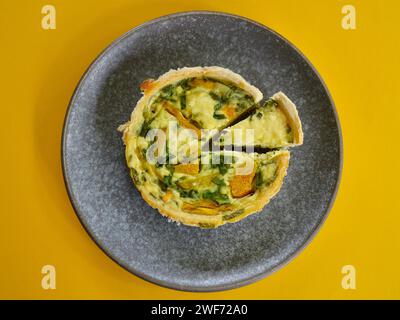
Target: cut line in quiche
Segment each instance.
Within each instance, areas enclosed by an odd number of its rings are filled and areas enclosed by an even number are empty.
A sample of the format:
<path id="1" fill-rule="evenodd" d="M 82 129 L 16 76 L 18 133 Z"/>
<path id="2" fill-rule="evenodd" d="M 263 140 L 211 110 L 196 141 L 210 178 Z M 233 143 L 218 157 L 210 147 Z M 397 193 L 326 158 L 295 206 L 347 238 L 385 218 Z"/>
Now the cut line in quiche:
<path id="1" fill-rule="evenodd" d="M 283 183 L 288 167 L 290 155 L 287 147 L 303 144 L 303 135 L 300 120 L 295 106 L 281 91 L 261 105 L 262 93 L 239 75 L 227 69 L 219 67 L 195 67 L 168 71 L 156 80 L 148 79 L 141 84 L 143 95 L 132 112 L 130 121 L 120 126 L 126 148 L 125 152 L 127 164 L 133 181 L 145 201 L 163 215 L 176 222 L 203 228 L 215 228 L 227 223 L 233 223 L 263 209 L 274 195 L 278 193 Z M 266 152 L 244 152 L 238 149 L 226 150 L 233 146 L 238 147 L 248 146 L 247 135 L 251 130 L 255 131 L 250 145 L 274 150 Z M 210 144 L 210 138 L 219 137 L 219 146 Z M 228 147 L 225 151 L 219 147 Z"/>

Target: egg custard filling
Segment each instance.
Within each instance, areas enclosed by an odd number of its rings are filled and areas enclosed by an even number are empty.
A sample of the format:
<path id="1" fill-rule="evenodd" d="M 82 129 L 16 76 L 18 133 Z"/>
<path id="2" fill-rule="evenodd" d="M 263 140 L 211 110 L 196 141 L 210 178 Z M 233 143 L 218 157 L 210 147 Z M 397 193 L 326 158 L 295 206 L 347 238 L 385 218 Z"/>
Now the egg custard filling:
<path id="1" fill-rule="evenodd" d="M 193 77 L 183 79 L 175 83 L 164 86 L 152 99 L 150 109 L 156 109 L 160 107 L 166 110 L 172 115 L 184 122 L 191 128 L 214 129 L 220 129 L 225 127 L 234 119 L 253 106 L 255 102 L 253 97 L 245 91 L 231 83 L 222 81 L 215 78 L 207 77 Z"/>
<path id="2" fill-rule="evenodd" d="M 219 148 L 231 145 L 243 146 L 247 144 L 239 139 L 239 131 L 255 130 L 253 145 L 275 148 L 300 144 L 296 139 L 299 134 L 298 126 L 294 125 L 284 106 L 276 96 L 261 107 L 262 93 L 256 88 L 247 83 L 242 77 L 227 69 L 216 67 L 197 67 L 172 70 L 155 80 L 147 80 L 140 85 L 144 95 L 137 104 L 131 116 L 131 120 L 119 128 L 123 133 L 123 140 L 126 146 L 126 160 L 133 181 L 145 201 L 151 206 L 170 219 L 184 224 L 204 228 L 215 228 L 226 223 L 236 222 L 253 213 L 260 211 L 279 190 L 282 185 L 289 163 L 290 154 L 288 150 L 282 149 L 261 153 L 236 150 L 226 150 Z M 221 135 L 232 140 L 222 139 L 219 145 L 210 145 L 210 137 Z"/>

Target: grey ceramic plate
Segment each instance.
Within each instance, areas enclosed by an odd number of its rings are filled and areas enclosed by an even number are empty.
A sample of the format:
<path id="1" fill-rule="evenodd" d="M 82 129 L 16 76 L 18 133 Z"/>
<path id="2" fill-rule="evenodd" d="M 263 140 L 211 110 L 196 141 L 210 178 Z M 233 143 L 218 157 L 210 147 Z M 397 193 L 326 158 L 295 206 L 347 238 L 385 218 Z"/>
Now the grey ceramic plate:
<path id="1" fill-rule="evenodd" d="M 133 29 L 110 45 L 92 64 L 80 82 L 71 101 L 66 117 L 62 145 L 64 175 L 69 195 L 76 212 L 87 231 L 104 251 L 119 264 L 138 276 L 163 286 L 182 290 L 199 291 L 223 290 L 240 286 L 256 281 L 284 265 L 308 243 L 324 221 L 335 197 L 341 173 L 342 153 L 340 128 L 332 100 L 320 77 L 304 56 L 285 39 L 262 25 L 238 16 L 212 12 L 189 12 L 167 16 L 151 21 Z M 133 108 L 140 96 L 139 85 L 144 79 L 157 77 L 173 67 L 221 65 L 240 74 L 263 92 L 265 98 L 282 89 L 296 104 L 303 124 L 305 145 L 293 149 L 288 174 L 280 192 L 261 213 L 249 217 L 236 224 L 229 224 L 214 230 L 205 230 L 170 223 L 145 203 L 131 181 L 124 159 L 124 147 L 117 127 L 128 120 Z"/>

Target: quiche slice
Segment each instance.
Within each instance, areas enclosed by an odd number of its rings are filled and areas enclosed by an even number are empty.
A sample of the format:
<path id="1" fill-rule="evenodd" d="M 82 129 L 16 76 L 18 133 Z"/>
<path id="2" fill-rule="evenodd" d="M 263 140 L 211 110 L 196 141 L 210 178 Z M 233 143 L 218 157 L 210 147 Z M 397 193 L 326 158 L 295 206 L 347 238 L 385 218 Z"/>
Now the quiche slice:
<path id="1" fill-rule="evenodd" d="M 224 130 L 219 137 L 219 144 L 223 146 L 233 145 L 242 147 L 245 146 L 250 146 L 273 149 L 274 148 L 289 147 L 303 144 L 303 136 L 302 127 L 296 107 L 292 101 L 281 91 L 275 94 L 261 106 L 257 107 L 248 117 L 234 125 Z"/>
<path id="2" fill-rule="evenodd" d="M 193 163 L 170 165 L 172 164 L 152 165 L 142 159 L 131 140 L 128 140 L 126 155 L 132 178 L 137 188 L 147 203 L 162 214 L 175 221 L 194 226 L 205 228 L 214 228 L 229 222 L 235 222 L 242 219 L 250 214 L 260 211 L 279 190 L 282 184 L 288 165 L 290 156 L 288 150 L 276 151 L 263 154 L 238 152 L 239 151 L 220 151 L 203 153 L 199 159 Z M 181 170 L 185 166 L 188 170 Z M 196 170 L 189 169 L 196 166 Z"/>

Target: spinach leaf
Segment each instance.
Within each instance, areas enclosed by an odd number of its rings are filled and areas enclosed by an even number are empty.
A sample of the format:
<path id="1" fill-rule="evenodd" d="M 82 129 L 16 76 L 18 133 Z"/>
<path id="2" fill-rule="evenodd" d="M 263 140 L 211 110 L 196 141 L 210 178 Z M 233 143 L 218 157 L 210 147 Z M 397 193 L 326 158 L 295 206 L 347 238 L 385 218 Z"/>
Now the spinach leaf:
<path id="1" fill-rule="evenodd" d="M 187 190 L 179 189 L 178 191 L 181 197 L 188 198 L 195 198 L 195 199 L 199 198 L 199 194 L 197 190 Z"/>
<path id="2" fill-rule="evenodd" d="M 186 95 L 184 92 L 181 96 L 180 94 L 179 100 L 180 98 L 180 106 L 183 111 L 186 107 Z"/>
<path id="3" fill-rule="evenodd" d="M 227 173 L 230 166 L 229 164 L 219 163 L 221 164 L 214 164 L 210 167 L 217 168 L 218 168 L 220 174 L 225 175 Z"/>
<path id="4" fill-rule="evenodd" d="M 162 191 L 166 191 L 172 184 L 172 175 L 167 175 L 169 176 L 164 176 L 163 179 L 158 181 L 158 183 Z"/>
<path id="5" fill-rule="evenodd" d="M 213 99 L 219 102 L 220 100 L 220 96 L 214 92 L 210 91 L 209 94 L 211 97 Z"/>
<path id="6" fill-rule="evenodd" d="M 161 100 L 167 100 L 175 102 L 176 101 L 175 94 L 176 88 L 175 86 L 170 84 L 162 88 L 160 92 L 160 96 Z"/>
<path id="7" fill-rule="evenodd" d="M 214 158 L 212 159 L 212 163 L 210 164 L 211 168 L 218 168 L 220 174 L 224 175 L 224 173 L 225 175 L 233 162 L 234 164 L 235 158 L 233 157 L 231 157 L 227 155 L 220 155 L 218 161 L 218 158 Z"/>
<path id="8" fill-rule="evenodd" d="M 204 200 L 205 199 L 211 200 L 217 203 L 218 204 L 225 204 L 230 202 L 229 199 L 229 197 L 225 194 L 220 193 L 219 190 L 213 192 L 208 190 L 204 192 L 203 192 L 202 196 Z"/>
<path id="9" fill-rule="evenodd" d="M 269 108 L 278 107 L 278 103 L 273 99 L 272 98 L 268 99 L 264 104 L 264 107 Z"/>
<path id="10" fill-rule="evenodd" d="M 213 179 L 212 182 L 218 186 L 226 186 L 226 184 L 224 180 L 220 178 L 217 177 Z"/>
<path id="11" fill-rule="evenodd" d="M 150 121 L 146 120 L 143 123 L 139 133 L 140 136 L 145 137 L 150 129 L 151 119 Z"/>
<path id="12" fill-rule="evenodd" d="M 181 86 L 184 91 L 186 91 L 190 89 L 191 89 L 191 85 L 190 82 L 191 82 L 193 78 L 187 78 L 182 80 L 177 83 L 177 86 Z"/>
<path id="13" fill-rule="evenodd" d="M 218 114 L 214 112 L 213 117 L 214 118 L 219 120 L 224 119 L 226 119 L 226 116 L 223 114 Z"/>
<path id="14" fill-rule="evenodd" d="M 169 176 L 164 176 L 163 181 L 167 186 L 171 186 L 172 182 L 172 175 L 167 175 Z"/>
<path id="15" fill-rule="evenodd" d="M 259 171 L 257 171 L 255 178 L 255 183 L 256 187 L 260 187 L 263 183 L 264 182 L 263 179 L 262 173 L 260 169 Z"/>
<path id="16" fill-rule="evenodd" d="M 214 106 L 214 111 L 217 111 L 221 109 L 222 108 L 222 104 L 219 102 L 217 102 Z"/>

